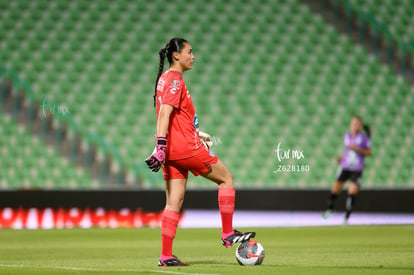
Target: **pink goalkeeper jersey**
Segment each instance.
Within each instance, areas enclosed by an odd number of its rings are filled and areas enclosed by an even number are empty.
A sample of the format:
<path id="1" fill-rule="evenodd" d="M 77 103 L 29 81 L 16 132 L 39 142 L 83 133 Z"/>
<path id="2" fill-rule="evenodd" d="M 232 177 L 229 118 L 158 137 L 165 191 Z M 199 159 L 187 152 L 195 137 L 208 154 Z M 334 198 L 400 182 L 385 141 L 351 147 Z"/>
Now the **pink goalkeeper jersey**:
<path id="1" fill-rule="evenodd" d="M 167 148 L 167 158 L 172 160 L 188 158 L 195 155 L 195 151 L 202 145 L 201 141 L 198 135 L 198 119 L 193 104 L 192 99 L 183 79 L 181 73 L 169 69 L 161 75 L 157 85 L 157 122 L 161 104 L 167 104 L 175 107 L 170 117 L 170 119 L 167 136 L 168 143 Z"/>

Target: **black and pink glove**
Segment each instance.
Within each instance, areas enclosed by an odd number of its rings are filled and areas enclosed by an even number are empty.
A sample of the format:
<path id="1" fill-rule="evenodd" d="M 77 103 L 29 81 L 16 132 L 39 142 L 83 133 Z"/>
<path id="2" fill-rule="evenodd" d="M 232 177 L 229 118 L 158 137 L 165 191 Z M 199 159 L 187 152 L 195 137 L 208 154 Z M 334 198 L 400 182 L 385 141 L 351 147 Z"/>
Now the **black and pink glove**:
<path id="1" fill-rule="evenodd" d="M 148 157 L 145 161 L 149 168 L 152 172 L 158 172 L 162 165 L 164 164 L 166 156 L 167 143 L 167 139 L 164 137 L 157 137 L 156 140 L 156 145 L 154 151 L 151 156 Z"/>

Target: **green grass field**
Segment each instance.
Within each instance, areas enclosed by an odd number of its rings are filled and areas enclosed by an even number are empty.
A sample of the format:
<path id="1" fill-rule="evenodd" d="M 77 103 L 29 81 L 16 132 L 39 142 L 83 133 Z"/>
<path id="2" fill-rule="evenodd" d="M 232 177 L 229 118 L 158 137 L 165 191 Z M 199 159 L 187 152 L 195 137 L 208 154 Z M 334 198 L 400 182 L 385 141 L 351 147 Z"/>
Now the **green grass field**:
<path id="1" fill-rule="evenodd" d="M 346 227 L 261 228 L 256 228 L 257 240 L 263 244 L 266 254 L 263 265 L 248 267 L 239 266 L 235 259 L 235 247 L 226 249 L 219 243 L 220 229 L 178 229 L 173 252 L 182 260 L 187 262 L 192 266 L 163 268 L 156 266 L 160 250 L 160 229 L 143 228 L 139 229 L 73 229 L 51 230 L 0 230 L 0 274 L 188 274 L 361 274 L 414 274 L 414 226 L 350 226 Z"/>

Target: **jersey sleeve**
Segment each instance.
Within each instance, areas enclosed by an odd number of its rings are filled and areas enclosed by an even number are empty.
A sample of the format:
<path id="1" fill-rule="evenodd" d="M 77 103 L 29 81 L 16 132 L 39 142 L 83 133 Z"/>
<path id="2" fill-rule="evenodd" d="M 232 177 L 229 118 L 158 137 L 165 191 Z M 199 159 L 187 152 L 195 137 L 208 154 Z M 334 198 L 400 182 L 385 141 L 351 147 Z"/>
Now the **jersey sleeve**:
<path id="1" fill-rule="evenodd" d="M 369 137 L 365 135 L 364 137 L 363 144 L 363 148 L 366 149 L 371 149 L 371 142 Z"/>
<path id="2" fill-rule="evenodd" d="M 182 79 L 173 79 L 172 81 L 165 86 L 164 95 L 162 99 L 162 104 L 167 104 L 173 106 L 174 108 L 178 108 L 180 107 L 181 99 L 181 95 L 183 88 L 183 83 Z"/>

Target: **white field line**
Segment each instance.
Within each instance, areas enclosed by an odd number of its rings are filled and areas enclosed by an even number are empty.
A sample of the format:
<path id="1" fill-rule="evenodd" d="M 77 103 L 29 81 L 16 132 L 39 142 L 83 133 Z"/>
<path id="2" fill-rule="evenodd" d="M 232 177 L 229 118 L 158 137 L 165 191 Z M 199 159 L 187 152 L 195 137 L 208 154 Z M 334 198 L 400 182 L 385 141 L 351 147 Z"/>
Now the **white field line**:
<path id="1" fill-rule="evenodd" d="M 221 275 L 214 273 L 197 273 L 185 272 L 181 272 L 166 270 L 151 270 L 129 269 L 110 269 L 88 268 L 79 267 L 61 266 L 55 266 L 45 265 L 45 266 L 18 264 L 0 264 L 0 269 L 5 268 L 28 269 L 53 269 L 58 270 L 81 271 L 85 271 L 108 272 L 120 272 L 151 273 L 171 274 L 182 275 Z"/>

